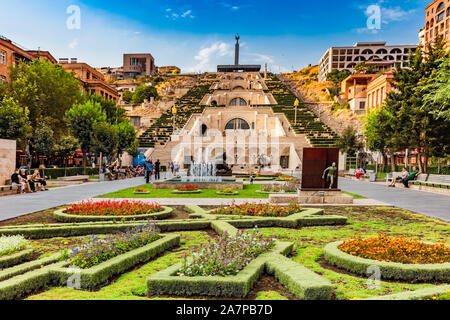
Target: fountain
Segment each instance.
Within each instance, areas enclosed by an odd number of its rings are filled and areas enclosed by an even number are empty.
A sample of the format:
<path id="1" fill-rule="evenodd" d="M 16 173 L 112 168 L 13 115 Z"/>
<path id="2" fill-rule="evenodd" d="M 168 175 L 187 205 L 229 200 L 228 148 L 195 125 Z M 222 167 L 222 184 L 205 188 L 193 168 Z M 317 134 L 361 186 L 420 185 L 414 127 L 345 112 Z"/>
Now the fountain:
<path id="1" fill-rule="evenodd" d="M 216 161 L 210 161 L 206 158 L 204 162 L 201 162 L 201 149 L 199 153 L 198 161 L 191 161 L 188 172 L 188 175 L 166 181 L 158 181 L 153 184 L 153 189 L 176 189 L 187 185 L 188 184 L 198 185 L 199 189 L 215 189 L 220 190 L 230 188 L 237 190 L 243 190 L 243 182 L 232 179 L 225 179 L 221 176 L 217 176 L 217 165 Z"/>

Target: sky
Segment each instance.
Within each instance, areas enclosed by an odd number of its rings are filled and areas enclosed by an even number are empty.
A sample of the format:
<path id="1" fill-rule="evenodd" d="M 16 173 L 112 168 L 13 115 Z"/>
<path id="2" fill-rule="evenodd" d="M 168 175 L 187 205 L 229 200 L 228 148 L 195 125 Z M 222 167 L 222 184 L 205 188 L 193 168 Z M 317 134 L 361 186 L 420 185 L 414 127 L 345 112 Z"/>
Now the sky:
<path id="1" fill-rule="evenodd" d="M 181 67 L 183 72 L 197 72 L 216 71 L 217 64 L 234 64 L 234 35 L 239 32 L 241 39 L 241 63 L 268 65 L 269 70 L 276 73 L 298 70 L 311 64 L 316 65 L 328 47 L 334 46 L 350 46 L 357 42 L 384 41 L 393 45 L 418 44 L 418 30 L 423 27 L 425 16 L 425 7 L 432 0 L 347 0 L 343 1 L 329 0 L 314 1 L 258 0 L 197 0 L 193 1 L 167 0 L 102 1 L 98 0 L 18 0 L 12 1 L 0 0 L 0 34 L 28 49 L 49 50 L 55 58 L 76 58 L 95 67 L 118 67 L 123 65 L 123 53 L 152 53 L 157 66 L 175 65 Z"/>

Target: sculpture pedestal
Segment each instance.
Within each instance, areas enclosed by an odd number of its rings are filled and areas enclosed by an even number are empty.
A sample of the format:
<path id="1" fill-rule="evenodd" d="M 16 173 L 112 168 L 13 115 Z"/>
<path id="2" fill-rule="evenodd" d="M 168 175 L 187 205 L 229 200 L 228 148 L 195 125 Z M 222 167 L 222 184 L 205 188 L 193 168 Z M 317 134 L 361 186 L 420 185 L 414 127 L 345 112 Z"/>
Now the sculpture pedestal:
<path id="1" fill-rule="evenodd" d="M 341 190 L 333 189 L 325 189 L 321 190 L 299 190 L 298 195 L 298 203 L 301 204 L 353 204 L 353 197 L 349 196 L 350 195 L 343 194 Z"/>

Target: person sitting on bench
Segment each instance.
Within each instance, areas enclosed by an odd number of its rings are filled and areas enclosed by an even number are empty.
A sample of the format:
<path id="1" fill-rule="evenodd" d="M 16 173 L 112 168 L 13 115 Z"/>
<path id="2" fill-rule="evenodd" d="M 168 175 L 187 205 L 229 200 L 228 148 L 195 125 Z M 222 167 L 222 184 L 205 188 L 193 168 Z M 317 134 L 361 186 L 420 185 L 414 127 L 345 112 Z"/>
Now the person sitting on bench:
<path id="1" fill-rule="evenodd" d="M 29 178 L 26 174 L 26 173 L 25 169 L 21 169 L 23 170 L 20 170 L 19 175 L 21 178 L 24 183 L 25 181 L 25 184 L 28 190 L 30 190 L 30 192 L 36 192 L 35 187 L 35 183 L 30 179 Z"/>
<path id="2" fill-rule="evenodd" d="M 397 178 L 392 178 L 392 182 L 387 186 L 390 187 L 396 187 L 396 183 L 402 181 L 402 180 L 407 178 L 409 174 L 409 172 L 405 169 L 407 168 L 403 168 L 402 171 L 401 176 L 395 177 Z"/>
<path id="3" fill-rule="evenodd" d="M 32 176 L 32 180 L 36 185 L 39 184 L 41 185 L 41 191 L 48 191 L 46 180 L 40 176 L 40 174 L 39 170 L 35 170 Z"/>
<path id="4" fill-rule="evenodd" d="M 408 182 L 412 180 L 415 180 L 417 176 L 418 176 L 422 173 L 415 167 L 413 167 L 413 172 L 410 173 L 406 178 L 402 179 L 402 182 L 406 188 L 409 188 L 409 186 Z"/>
<path id="5" fill-rule="evenodd" d="M 20 194 L 23 194 L 25 191 L 26 185 L 25 183 L 20 176 L 18 170 L 17 170 L 12 174 L 11 179 L 11 185 L 14 186 L 18 186 Z"/>
<path id="6" fill-rule="evenodd" d="M 356 173 L 356 178 L 359 180 L 362 175 L 363 177 L 366 173 L 367 172 L 363 169 L 365 168 L 360 168 Z"/>

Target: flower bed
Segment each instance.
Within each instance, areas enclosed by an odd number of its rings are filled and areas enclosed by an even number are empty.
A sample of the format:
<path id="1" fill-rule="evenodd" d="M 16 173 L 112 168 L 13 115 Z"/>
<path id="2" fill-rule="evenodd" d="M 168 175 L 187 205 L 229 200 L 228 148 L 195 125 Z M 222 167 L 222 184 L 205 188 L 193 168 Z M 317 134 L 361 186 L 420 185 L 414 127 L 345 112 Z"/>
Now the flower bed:
<path id="1" fill-rule="evenodd" d="M 247 232 L 239 231 L 235 237 L 229 235 L 226 231 L 212 241 L 210 240 L 201 252 L 193 254 L 193 260 L 188 263 L 186 255 L 183 267 L 178 272 L 181 277 L 186 276 L 190 277 L 201 276 L 225 276 L 236 275 L 252 261 L 261 254 L 270 250 L 275 246 L 275 239 L 263 239 L 263 235 L 259 234 L 257 229 L 252 232 Z"/>
<path id="2" fill-rule="evenodd" d="M 231 188 L 227 188 L 227 189 L 220 190 L 216 192 L 216 194 L 221 195 L 231 196 L 235 195 L 239 195 L 239 192 Z"/>
<path id="3" fill-rule="evenodd" d="M 387 262 L 396 262 L 406 264 L 434 264 L 450 262 L 450 248 L 444 244 L 428 244 L 420 241 L 408 239 L 404 237 L 391 237 L 384 234 L 379 234 L 378 236 L 365 239 L 359 237 L 344 242 L 338 249 L 351 255 L 363 258 Z"/>
<path id="4" fill-rule="evenodd" d="M 174 194 L 194 194 L 201 193 L 201 189 L 200 191 L 198 185 L 187 185 L 182 187 L 181 187 L 173 191 Z"/>
<path id="5" fill-rule="evenodd" d="M 134 190 L 134 194 L 148 194 L 151 192 L 147 189 L 143 188 L 137 188 Z"/>
<path id="6" fill-rule="evenodd" d="M 294 214 L 302 211 L 302 207 L 297 204 L 292 204 L 288 206 L 283 206 L 271 204 L 257 204 L 245 203 L 247 204 L 229 206 L 221 208 L 211 211 L 211 214 L 216 215 L 228 215 L 247 216 L 270 217 L 287 217 Z"/>
<path id="7" fill-rule="evenodd" d="M 133 216 L 146 215 L 160 212 L 164 210 L 164 208 L 158 204 L 154 204 L 136 201 L 84 201 L 78 204 L 74 204 L 64 210 L 63 212 L 69 215 L 84 216 L 122 216 L 120 217 Z"/>
<path id="8" fill-rule="evenodd" d="M 11 255 L 18 252 L 26 249 L 29 247 L 29 243 L 23 236 L 19 235 L 14 235 L 16 236 L 1 236 L 0 239 L 0 257 Z"/>
<path id="9" fill-rule="evenodd" d="M 94 235 L 87 238 L 86 243 L 80 248 L 73 249 L 69 254 L 69 262 L 74 265 L 82 269 L 87 269 L 122 254 L 144 246 L 161 238 L 153 224 L 147 224 L 134 227 L 123 233 L 119 233 L 114 235 L 103 238 L 100 238 Z"/>
<path id="10" fill-rule="evenodd" d="M 270 194 L 279 193 L 297 193 L 300 182 L 300 181 L 296 179 L 283 184 L 279 183 L 262 185 L 260 190 L 259 193 L 266 193 Z"/>

